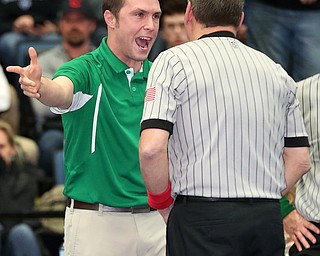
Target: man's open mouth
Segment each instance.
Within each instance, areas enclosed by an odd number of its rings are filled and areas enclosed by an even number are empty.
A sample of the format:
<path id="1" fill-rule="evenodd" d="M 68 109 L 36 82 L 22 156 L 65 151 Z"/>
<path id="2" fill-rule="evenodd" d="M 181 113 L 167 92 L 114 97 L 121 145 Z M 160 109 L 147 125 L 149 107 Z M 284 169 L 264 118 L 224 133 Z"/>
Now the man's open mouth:
<path id="1" fill-rule="evenodd" d="M 148 49 L 149 44 L 151 40 L 151 38 L 149 37 L 139 37 L 135 40 L 138 46 L 143 49 Z"/>

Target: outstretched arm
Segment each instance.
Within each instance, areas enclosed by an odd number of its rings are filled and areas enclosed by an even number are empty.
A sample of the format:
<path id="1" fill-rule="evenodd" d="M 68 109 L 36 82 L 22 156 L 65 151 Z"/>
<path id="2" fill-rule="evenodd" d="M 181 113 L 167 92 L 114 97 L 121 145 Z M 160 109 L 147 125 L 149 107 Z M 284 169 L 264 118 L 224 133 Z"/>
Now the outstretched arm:
<path id="1" fill-rule="evenodd" d="M 42 76 L 42 69 L 38 61 L 37 53 L 33 47 L 30 47 L 28 51 L 30 58 L 30 63 L 27 67 L 13 66 L 8 66 L 6 71 L 16 73 L 20 75 L 19 82 L 21 84 L 21 88 L 26 96 L 36 98 L 40 100 L 44 104 L 48 106 L 54 107 L 58 107 L 64 109 L 68 108 L 71 105 L 73 96 L 73 85 L 72 81 L 68 78 L 63 76 L 58 77 L 53 80 L 49 78 Z"/>

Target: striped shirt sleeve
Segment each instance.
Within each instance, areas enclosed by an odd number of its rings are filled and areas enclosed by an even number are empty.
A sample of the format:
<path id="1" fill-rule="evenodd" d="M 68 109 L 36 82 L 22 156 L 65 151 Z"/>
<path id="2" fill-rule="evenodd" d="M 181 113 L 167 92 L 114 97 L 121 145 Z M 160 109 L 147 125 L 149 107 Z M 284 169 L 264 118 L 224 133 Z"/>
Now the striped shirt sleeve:
<path id="1" fill-rule="evenodd" d="M 180 93 L 186 85 L 183 67 L 178 57 L 168 50 L 161 53 L 152 66 L 148 77 L 148 81 L 146 91 L 145 104 L 142 122 L 141 125 L 141 129 L 156 128 L 167 130 L 172 135 L 173 124 L 176 122 L 176 110 L 179 103 Z"/>

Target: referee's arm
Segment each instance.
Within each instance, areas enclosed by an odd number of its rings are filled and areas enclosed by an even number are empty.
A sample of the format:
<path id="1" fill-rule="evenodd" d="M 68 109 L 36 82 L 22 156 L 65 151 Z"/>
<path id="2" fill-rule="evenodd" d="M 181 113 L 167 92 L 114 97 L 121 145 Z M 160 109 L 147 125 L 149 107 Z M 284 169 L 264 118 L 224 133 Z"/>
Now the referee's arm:
<path id="1" fill-rule="evenodd" d="M 284 149 L 283 156 L 285 168 L 285 172 L 286 188 L 282 193 L 284 195 L 289 191 L 304 174 L 310 170 L 311 166 L 311 162 L 310 158 L 309 147 L 305 146 L 301 147 L 285 147 Z"/>
<path id="2" fill-rule="evenodd" d="M 154 128 L 150 128 L 142 130 L 139 145 L 139 150 L 140 164 L 142 176 L 144 180 L 147 190 L 153 193 L 157 194 L 161 193 L 167 189 L 168 185 L 169 174 L 168 169 L 168 158 L 167 151 L 169 135 L 170 135 L 168 131 L 162 129 Z"/>

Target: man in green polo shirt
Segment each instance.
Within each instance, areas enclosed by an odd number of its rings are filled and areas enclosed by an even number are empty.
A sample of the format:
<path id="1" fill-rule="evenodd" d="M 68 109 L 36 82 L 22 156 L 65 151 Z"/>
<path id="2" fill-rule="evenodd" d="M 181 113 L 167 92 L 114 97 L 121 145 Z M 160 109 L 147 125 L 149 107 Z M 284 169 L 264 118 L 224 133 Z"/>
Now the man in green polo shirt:
<path id="1" fill-rule="evenodd" d="M 104 39 L 96 50 L 82 56 L 62 65 L 55 75 L 53 80 L 43 77 L 34 48 L 29 48 L 30 65 L 26 67 L 8 67 L 7 71 L 19 73 L 21 88 L 27 96 L 37 98 L 44 104 L 52 107 L 52 111 L 62 115 L 65 138 L 65 172 L 66 176 L 64 193 L 68 198 L 65 223 L 65 255 L 82 256 L 106 256 L 165 255 L 165 223 L 159 214 L 147 205 L 147 194 L 140 171 L 138 153 L 138 143 L 147 77 L 151 64 L 146 58 L 157 36 L 161 12 L 158 0 L 104 0 L 103 10 L 109 36 Z"/>

